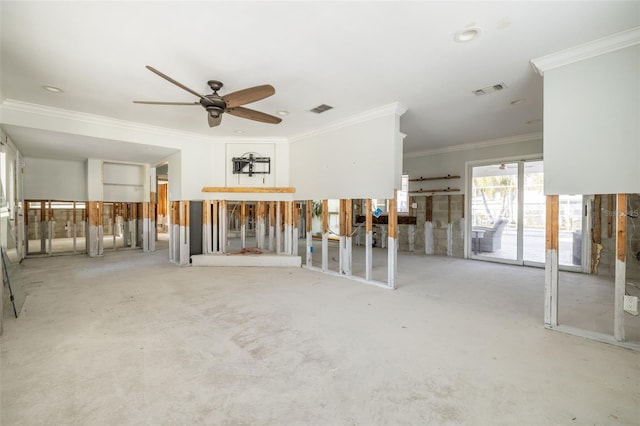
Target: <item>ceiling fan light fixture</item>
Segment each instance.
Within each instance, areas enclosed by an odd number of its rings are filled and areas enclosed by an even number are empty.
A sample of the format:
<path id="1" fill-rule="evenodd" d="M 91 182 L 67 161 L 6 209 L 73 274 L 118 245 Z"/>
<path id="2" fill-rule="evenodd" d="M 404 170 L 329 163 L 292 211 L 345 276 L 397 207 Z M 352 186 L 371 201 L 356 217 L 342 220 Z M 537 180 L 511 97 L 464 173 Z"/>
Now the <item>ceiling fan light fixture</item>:
<path id="1" fill-rule="evenodd" d="M 453 37 L 454 41 L 460 43 L 464 43 L 469 42 L 477 38 L 481 33 L 481 28 L 473 26 L 475 27 L 468 27 L 456 32 Z"/>
<path id="2" fill-rule="evenodd" d="M 278 115 L 285 116 L 289 114 L 289 112 L 285 110 L 282 110 L 277 112 Z"/>

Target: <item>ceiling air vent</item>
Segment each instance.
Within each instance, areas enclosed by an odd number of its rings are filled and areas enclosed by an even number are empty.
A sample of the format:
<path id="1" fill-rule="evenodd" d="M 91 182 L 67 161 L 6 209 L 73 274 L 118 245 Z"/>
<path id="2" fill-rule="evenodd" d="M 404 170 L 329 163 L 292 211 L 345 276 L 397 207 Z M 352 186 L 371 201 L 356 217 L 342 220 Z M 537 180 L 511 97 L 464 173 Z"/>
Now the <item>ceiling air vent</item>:
<path id="1" fill-rule="evenodd" d="M 324 104 L 322 104 L 310 110 L 312 112 L 317 113 L 319 114 L 327 111 L 333 108 L 334 107 Z"/>
<path id="2" fill-rule="evenodd" d="M 505 83 L 501 83 L 494 85 L 475 90 L 472 92 L 477 96 L 479 96 L 488 94 L 505 89 L 507 87 Z"/>

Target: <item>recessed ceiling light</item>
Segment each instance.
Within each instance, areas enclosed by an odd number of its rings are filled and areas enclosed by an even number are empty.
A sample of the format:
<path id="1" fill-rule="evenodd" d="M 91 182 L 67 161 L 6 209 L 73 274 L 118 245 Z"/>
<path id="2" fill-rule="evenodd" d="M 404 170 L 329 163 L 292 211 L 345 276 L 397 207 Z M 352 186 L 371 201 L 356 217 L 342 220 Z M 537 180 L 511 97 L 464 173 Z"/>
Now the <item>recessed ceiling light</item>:
<path id="1" fill-rule="evenodd" d="M 50 92 L 57 93 L 61 93 L 65 91 L 57 87 L 48 85 L 43 85 L 42 88 Z"/>
<path id="2" fill-rule="evenodd" d="M 237 134 L 242 134 L 245 132 L 242 130 L 235 130 L 234 132 Z"/>
<path id="3" fill-rule="evenodd" d="M 469 27 L 454 33 L 454 41 L 461 43 L 472 41 L 480 35 L 481 31 L 480 27 Z"/>
<path id="4" fill-rule="evenodd" d="M 540 123 L 541 121 L 541 119 L 532 119 L 534 120 L 530 120 L 525 123 L 527 124 L 533 124 Z"/>
<path id="5" fill-rule="evenodd" d="M 510 102 L 511 105 L 516 105 L 524 103 L 527 100 L 524 98 L 520 98 L 522 99 L 517 99 Z"/>
<path id="6" fill-rule="evenodd" d="M 288 111 L 282 110 L 280 111 L 278 111 L 277 114 L 283 116 L 288 115 L 289 113 Z"/>

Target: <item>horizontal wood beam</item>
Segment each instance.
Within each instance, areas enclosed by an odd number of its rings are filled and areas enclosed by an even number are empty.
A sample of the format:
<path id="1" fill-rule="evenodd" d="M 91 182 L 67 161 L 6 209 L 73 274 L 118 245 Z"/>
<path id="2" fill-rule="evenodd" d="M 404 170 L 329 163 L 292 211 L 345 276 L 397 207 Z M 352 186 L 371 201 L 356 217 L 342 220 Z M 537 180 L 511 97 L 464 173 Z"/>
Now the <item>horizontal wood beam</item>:
<path id="1" fill-rule="evenodd" d="M 201 192 L 216 193 L 295 193 L 295 187 L 203 187 Z"/>

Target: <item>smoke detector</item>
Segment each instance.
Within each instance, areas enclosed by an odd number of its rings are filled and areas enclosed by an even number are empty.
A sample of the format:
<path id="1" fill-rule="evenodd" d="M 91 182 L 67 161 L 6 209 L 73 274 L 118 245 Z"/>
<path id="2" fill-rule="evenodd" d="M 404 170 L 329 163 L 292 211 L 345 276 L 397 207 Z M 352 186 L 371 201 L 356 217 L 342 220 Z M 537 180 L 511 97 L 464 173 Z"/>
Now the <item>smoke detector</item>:
<path id="1" fill-rule="evenodd" d="M 475 90 L 473 90 L 473 92 L 476 96 L 480 96 L 496 92 L 496 91 L 500 91 L 508 87 L 506 85 L 505 83 L 500 83 L 494 85 Z"/>

